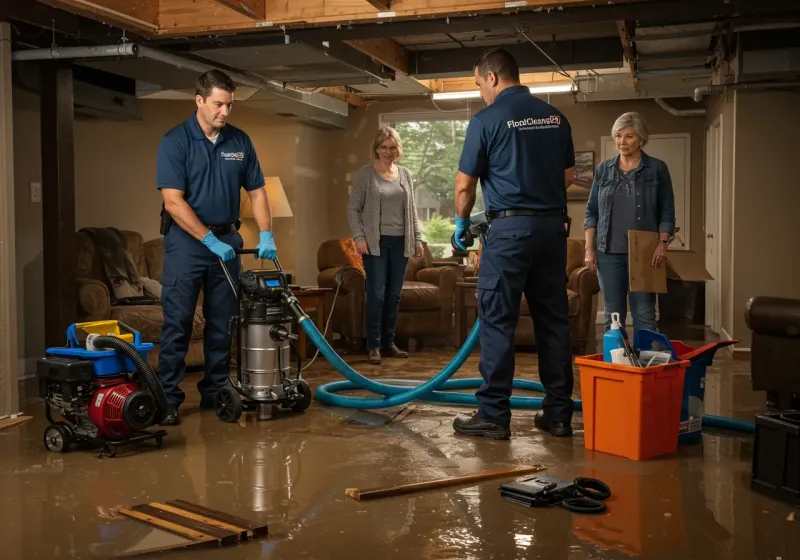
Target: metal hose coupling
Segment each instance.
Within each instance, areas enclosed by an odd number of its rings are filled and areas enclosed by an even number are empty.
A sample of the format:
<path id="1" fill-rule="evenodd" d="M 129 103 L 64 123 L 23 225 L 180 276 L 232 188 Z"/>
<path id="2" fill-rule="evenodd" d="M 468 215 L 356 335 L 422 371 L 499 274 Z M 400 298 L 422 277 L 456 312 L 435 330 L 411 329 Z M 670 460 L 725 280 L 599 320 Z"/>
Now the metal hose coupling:
<path id="1" fill-rule="evenodd" d="M 298 320 L 298 324 L 302 324 L 303 321 L 309 319 L 308 315 L 305 313 L 296 297 L 288 290 L 284 290 L 283 295 L 283 299 L 297 318 Z"/>

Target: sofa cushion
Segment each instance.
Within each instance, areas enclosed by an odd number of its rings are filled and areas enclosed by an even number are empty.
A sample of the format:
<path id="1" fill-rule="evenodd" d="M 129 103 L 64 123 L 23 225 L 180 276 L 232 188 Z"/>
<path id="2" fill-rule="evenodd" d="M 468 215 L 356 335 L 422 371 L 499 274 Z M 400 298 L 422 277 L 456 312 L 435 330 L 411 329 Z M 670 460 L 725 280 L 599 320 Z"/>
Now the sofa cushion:
<path id="1" fill-rule="evenodd" d="M 441 305 L 438 286 L 423 282 L 411 281 L 405 281 L 401 292 L 400 307 L 401 310 L 421 310 L 438 309 Z"/>
<path id="2" fill-rule="evenodd" d="M 127 325 L 139 331 L 144 342 L 159 343 L 161 336 L 161 331 L 163 324 L 163 312 L 160 305 L 147 305 L 135 306 L 111 306 L 111 318 Z M 204 332 L 204 318 L 202 312 L 202 307 L 198 306 L 195 311 L 192 330 L 192 339 L 202 339 Z"/>
<path id="3" fill-rule="evenodd" d="M 580 311 L 580 298 L 578 294 L 572 290 L 567 289 L 568 301 L 568 315 L 571 317 L 579 315 Z M 529 308 L 524 294 L 523 293 L 521 307 L 521 315 L 530 316 Z"/>

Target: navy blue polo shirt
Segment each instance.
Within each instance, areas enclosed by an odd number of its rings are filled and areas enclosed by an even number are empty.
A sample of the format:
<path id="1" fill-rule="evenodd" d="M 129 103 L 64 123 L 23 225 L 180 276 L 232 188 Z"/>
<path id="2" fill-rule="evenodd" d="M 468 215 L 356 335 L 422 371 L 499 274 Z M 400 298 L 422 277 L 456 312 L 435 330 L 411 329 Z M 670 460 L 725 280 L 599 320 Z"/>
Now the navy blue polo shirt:
<path id="1" fill-rule="evenodd" d="M 486 210 L 490 212 L 515 209 L 546 210 L 567 208 L 565 170 L 576 165 L 570 125 L 562 113 L 549 104 L 531 94 L 528 86 L 509 86 L 499 93 L 494 103 L 479 111 L 469 123 L 459 166 L 461 173 L 480 179 Z"/>
<path id="2" fill-rule="evenodd" d="M 266 185 L 254 147 L 248 135 L 241 130 L 229 124 L 222 128 L 215 143 L 211 142 L 200 127 L 195 113 L 190 118 L 170 130 L 163 138 L 159 147 L 157 159 L 157 189 L 173 188 L 184 192 L 184 198 L 204 225 L 232 224 L 239 219 L 240 187 L 251 191 Z"/>

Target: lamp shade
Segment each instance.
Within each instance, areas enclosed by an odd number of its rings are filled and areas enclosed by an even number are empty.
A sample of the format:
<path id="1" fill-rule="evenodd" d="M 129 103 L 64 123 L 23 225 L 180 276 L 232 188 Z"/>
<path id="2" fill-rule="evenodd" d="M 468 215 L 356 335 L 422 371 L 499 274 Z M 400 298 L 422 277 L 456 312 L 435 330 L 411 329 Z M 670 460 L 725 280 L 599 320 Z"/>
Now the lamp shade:
<path id="1" fill-rule="evenodd" d="M 287 199 L 283 186 L 279 177 L 266 177 L 266 190 L 271 212 L 271 216 L 274 218 L 293 217 L 293 213 Z M 243 188 L 240 197 L 240 218 L 253 218 L 254 216 L 249 196 Z"/>

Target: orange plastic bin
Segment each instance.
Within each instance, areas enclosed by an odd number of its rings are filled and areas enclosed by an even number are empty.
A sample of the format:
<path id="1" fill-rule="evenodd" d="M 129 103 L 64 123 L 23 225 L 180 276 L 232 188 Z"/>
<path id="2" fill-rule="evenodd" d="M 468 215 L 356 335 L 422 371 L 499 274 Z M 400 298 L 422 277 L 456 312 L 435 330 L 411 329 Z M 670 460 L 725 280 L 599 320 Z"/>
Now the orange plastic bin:
<path id="1" fill-rule="evenodd" d="M 602 354 L 575 358 L 579 367 L 584 425 L 585 448 L 637 460 L 644 460 L 677 452 L 679 432 L 676 428 L 680 422 L 684 377 L 690 361 L 684 360 L 657 366 L 639 368 L 604 362 Z"/>

